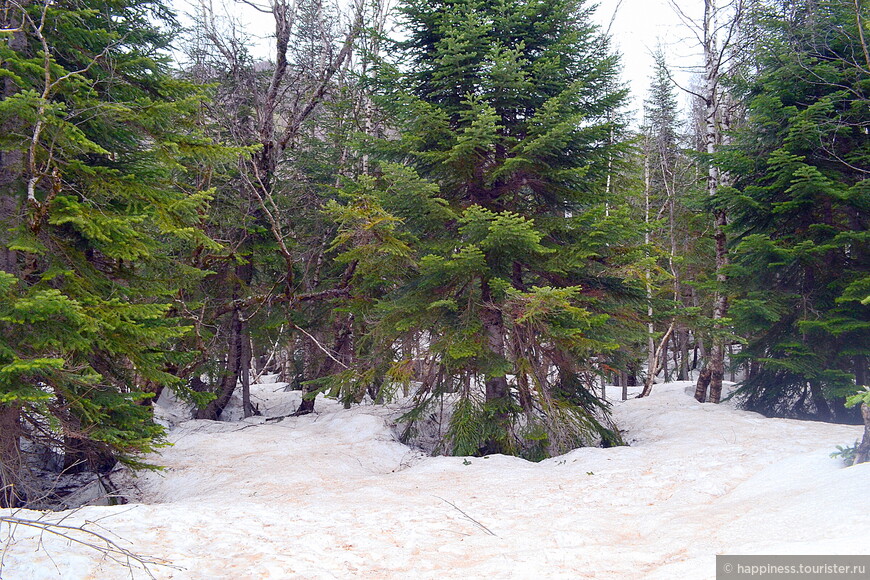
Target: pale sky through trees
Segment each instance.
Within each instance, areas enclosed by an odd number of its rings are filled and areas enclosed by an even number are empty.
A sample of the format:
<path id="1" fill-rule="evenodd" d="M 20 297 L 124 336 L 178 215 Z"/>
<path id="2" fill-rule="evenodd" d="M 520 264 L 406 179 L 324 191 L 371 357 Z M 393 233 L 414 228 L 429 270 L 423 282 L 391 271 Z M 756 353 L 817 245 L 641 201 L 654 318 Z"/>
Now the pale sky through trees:
<path id="1" fill-rule="evenodd" d="M 631 108 L 637 123 L 641 120 L 643 101 L 649 86 L 653 63 L 652 53 L 658 44 L 662 44 L 667 56 L 667 62 L 676 80 L 683 86 L 690 85 L 692 74 L 689 69 L 702 65 L 700 51 L 692 34 L 681 22 L 668 0 L 600 0 L 596 18 L 605 31 L 610 25 L 610 32 L 613 38 L 613 47 L 622 54 L 623 71 L 622 78 L 629 85 L 632 95 Z M 678 0 L 681 7 L 691 16 L 700 15 L 704 4 L 699 0 Z M 688 97 L 680 90 L 680 104 L 687 107 Z"/>
<path id="2" fill-rule="evenodd" d="M 701 65 L 701 57 L 694 38 L 682 23 L 667 0 L 600 0 L 595 18 L 605 31 L 609 28 L 613 38 L 613 47 L 622 54 L 623 73 L 622 78 L 631 90 L 631 99 L 629 107 L 636 123 L 641 121 L 642 107 L 650 81 L 653 62 L 651 54 L 659 43 L 663 45 L 668 56 L 668 63 L 676 80 L 684 87 L 690 84 L 691 74 L 687 69 Z M 272 28 L 271 17 L 239 2 L 231 0 L 215 0 L 213 5 L 217 14 L 232 14 L 261 49 L 253 48 L 253 54 L 262 53 L 263 58 L 269 57 L 268 40 Z M 677 0 L 689 15 L 700 14 L 704 4 L 699 0 Z M 198 2 L 194 0 L 173 0 L 172 5 L 182 14 L 194 12 Z M 684 93 L 680 92 L 680 104 L 687 108 L 688 99 Z M 222 3 L 227 7 L 225 13 L 221 8 Z"/>

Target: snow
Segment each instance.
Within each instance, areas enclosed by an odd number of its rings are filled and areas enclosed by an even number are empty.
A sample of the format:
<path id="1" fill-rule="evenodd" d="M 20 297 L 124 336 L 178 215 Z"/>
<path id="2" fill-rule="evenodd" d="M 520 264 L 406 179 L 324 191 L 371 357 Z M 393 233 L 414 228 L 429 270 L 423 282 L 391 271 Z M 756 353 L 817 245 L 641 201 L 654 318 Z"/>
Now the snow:
<path id="1" fill-rule="evenodd" d="M 47 515 L 19 510 L 16 517 L 60 521 L 72 527 L 84 524 L 138 554 L 160 559 L 171 566 L 150 565 L 148 570 L 159 579 L 482 578 L 669 578 L 715 578 L 715 554 L 867 554 L 870 525 L 869 464 L 848 468 L 828 456 L 839 445 L 850 445 L 861 435 L 860 427 L 764 418 L 726 405 L 700 405 L 691 396 L 691 383 L 656 385 L 651 397 L 614 403 L 614 416 L 630 446 L 610 449 L 584 448 L 537 464 L 506 456 L 479 458 L 429 457 L 396 441 L 391 422 L 397 407 L 361 406 L 345 410 L 332 400 L 317 400 L 318 414 L 285 418 L 299 404 L 299 392 L 285 392 L 282 384 L 253 385 L 253 399 L 265 415 L 237 421 L 176 421 L 169 436 L 173 443 L 158 460 L 167 469 L 131 480 L 137 504 L 85 508 Z M 45 533 L 39 545 L 36 530 L 19 527 L 7 547 L 0 576 L 7 580 L 131 578 L 130 570 L 88 548 Z M 140 567 L 132 571 L 135 578 L 149 577 Z M 0 541 L 10 530 L 3 525 Z"/>

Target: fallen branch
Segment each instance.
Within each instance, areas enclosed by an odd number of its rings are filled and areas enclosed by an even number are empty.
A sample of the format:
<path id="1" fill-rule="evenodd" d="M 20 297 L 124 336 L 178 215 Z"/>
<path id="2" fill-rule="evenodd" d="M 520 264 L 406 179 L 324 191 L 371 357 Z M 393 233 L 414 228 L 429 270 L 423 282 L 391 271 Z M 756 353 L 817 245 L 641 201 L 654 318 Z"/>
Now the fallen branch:
<path id="1" fill-rule="evenodd" d="M 489 535 L 496 537 L 499 537 L 487 527 L 483 524 L 474 518 L 469 515 L 464 511 L 453 503 L 439 496 L 434 496 L 443 501 L 455 509 L 459 512 L 466 518 L 476 525 Z"/>
<path id="2" fill-rule="evenodd" d="M 648 370 L 648 376 L 643 391 L 637 398 L 642 398 L 648 396 L 651 392 L 654 379 L 661 367 L 662 359 L 662 352 L 670 337 L 674 330 L 675 325 L 675 321 L 672 321 L 666 332 L 661 340 L 657 349 L 656 349 L 653 361 L 653 367 Z"/>
<path id="3" fill-rule="evenodd" d="M 43 543 L 43 534 L 48 533 L 60 537 L 68 541 L 91 549 L 122 566 L 128 568 L 131 572 L 139 567 L 151 578 L 156 578 L 148 566 L 157 566 L 171 568 L 177 570 L 183 570 L 183 568 L 172 564 L 165 560 L 136 553 L 122 546 L 112 539 L 100 533 L 90 530 L 84 527 L 95 522 L 87 521 L 79 527 L 60 523 L 70 515 L 65 516 L 61 522 L 53 522 L 36 519 L 21 518 L 15 515 L 0 516 L 0 531 L 4 523 L 9 527 L 2 553 L 0 553 L 0 577 L 2 575 L 5 558 L 13 541 L 16 529 L 20 527 L 33 528 L 39 530 L 38 548 L 45 549 Z"/>

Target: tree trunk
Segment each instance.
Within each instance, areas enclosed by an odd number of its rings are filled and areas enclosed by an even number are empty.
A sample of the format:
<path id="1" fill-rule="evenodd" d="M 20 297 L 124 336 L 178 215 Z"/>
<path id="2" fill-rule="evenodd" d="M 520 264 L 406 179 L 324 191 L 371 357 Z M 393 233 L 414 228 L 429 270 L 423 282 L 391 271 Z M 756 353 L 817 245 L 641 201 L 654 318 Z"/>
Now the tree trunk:
<path id="1" fill-rule="evenodd" d="M 0 405 L 0 508 L 17 507 L 25 502 L 24 492 L 20 484 L 21 462 L 20 435 L 21 435 L 20 408 L 16 405 Z M 16 251 L 8 249 L 6 238 L 10 229 L 14 226 L 17 203 L 14 197 L 8 194 L 12 173 L 6 165 L 11 161 L 8 153 L 2 152 L 0 156 L 0 205 L 0 271 L 15 275 L 18 271 Z"/>
<path id="2" fill-rule="evenodd" d="M 12 184 L 4 183 L 7 173 L 4 169 L 3 165 L 7 160 L 8 153 L 0 152 L 0 270 L 15 275 L 17 272 L 17 252 L 8 248 L 10 232 L 17 224 L 18 201 L 12 196 L 7 193 Z"/>
<path id="3" fill-rule="evenodd" d="M 492 302 L 490 289 L 487 281 L 482 281 L 482 299 L 484 306 L 480 315 L 488 349 L 495 359 L 501 359 L 505 358 L 506 333 L 502 313 Z M 506 376 L 490 376 L 485 381 L 485 400 L 487 404 L 494 405 L 497 409 L 493 416 L 499 431 L 506 430 L 508 422 L 508 410 L 510 399 L 510 391 Z M 487 454 L 507 451 L 502 442 L 491 438 L 482 451 Z"/>
<path id="4" fill-rule="evenodd" d="M 656 372 L 655 347 L 654 312 L 652 300 L 651 268 L 648 266 L 645 271 L 645 284 L 647 303 L 647 347 L 648 351 L 647 364 L 647 376 L 646 385 L 652 385 Z M 650 197 L 651 183 L 650 160 L 650 146 L 646 138 L 644 161 L 644 222 L 646 226 L 644 236 L 647 258 L 650 259 L 650 243 L 651 239 L 650 228 Z"/>
<path id="5" fill-rule="evenodd" d="M 240 363 L 240 374 L 242 390 L 243 417 L 248 418 L 256 413 L 251 403 L 250 394 L 251 365 L 252 353 L 250 337 L 246 331 L 246 325 L 242 322 L 241 334 L 243 339 L 241 344 Z"/>
<path id="6" fill-rule="evenodd" d="M 498 357 L 504 357 L 505 345 L 505 332 L 501 312 L 496 309 L 486 309 L 482 315 L 484 330 L 490 352 Z M 509 387 L 505 376 L 490 377 L 486 381 L 486 386 L 485 401 L 491 402 L 509 397 Z"/>
<path id="7" fill-rule="evenodd" d="M 759 362 L 755 359 L 751 359 L 749 365 L 748 364 L 747 377 L 745 378 L 749 379 L 754 378 L 759 372 L 761 367 Z"/>
<path id="8" fill-rule="evenodd" d="M 242 366 L 243 354 L 245 350 L 244 344 L 246 340 L 239 310 L 234 308 L 229 326 L 229 333 L 227 345 L 227 361 L 216 398 L 210 402 L 203 409 L 196 409 L 195 419 L 218 420 L 226 406 L 229 402 L 236 388 Z"/>
<path id="9" fill-rule="evenodd" d="M 832 415 L 830 408 L 824 394 L 822 386 L 818 383 L 812 381 L 809 385 L 811 398 L 816 409 L 816 414 L 817 418 L 823 421 L 831 421 Z"/>
<path id="10" fill-rule="evenodd" d="M 24 505 L 26 498 L 21 480 L 23 466 L 21 457 L 20 438 L 21 432 L 20 407 L 14 406 L 0 405 L 0 508 L 12 508 Z"/>
<path id="11" fill-rule="evenodd" d="M 670 337 L 664 341 L 664 350 L 661 357 L 661 362 L 662 382 L 668 382 L 670 379 L 670 372 L 668 364 L 668 353 L 670 341 Z"/>
<path id="12" fill-rule="evenodd" d="M 715 0 L 704 0 L 703 45 L 705 64 L 705 83 L 703 96 L 705 108 L 704 124 L 705 128 L 704 139 L 708 161 L 707 192 L 709 197 L 715 197 L 727 176 L 722 175 L 713 159 L 724 139 L 725 132 L 729 124 L 728 111 L 723 109 L 723 101 L 720 88 L 721 72 L 720 68 L 728 43 L 720 49 L 717 42 L 717 33 L 719 29 L 716 19 L 717 10 Z M 710 374 L 709 391 L 709 401 L 715 403 L 720 402 L 724 372 L 724 339 L 721 334 L 721 322 L 727 315 L 728 308 L 727 297 L 723 286 L 727 279 L 725 272 L 728 264 L 727 243 L 725 229 L 727 225 L 727 216 L 724 210 L 719 209 L 714 212 L 714 226 L 716 277 L 718 286 L 714 296 L 713 322 L 714 328 L 709 363 Z M 696 387 L 696 397 L 699 401 L 707 398 L 706 393 L 700 393 L 702 385 L 700 379 Z M 735 26 L 740 15 L 739 11 L 731 25 Z"/>
<path id="13" fill-rule="evenodd" d="M 63 473 L 72 474 L 88 472 L 105 473 L 112 469 L 117 463 L 118 459 L 107 444 L 88 438 L 86 431 L 82 427 L 81 418 L 68 411 L 63 411 L 62 418 L 64 435 L 63 440 Z M 62 397 L 58 396 L 59 406 L 65 405 Z"/>
<path id="14" fill-rule="evenodd" d="M 294 415 L 299 416 L 305 415 L 314 412 L 315 406 L 315 401 L 313 393 L 317 388 L 307 382 L 320 376 L 319 369 L 321 365 L 319 359 L 321 354 L 317 346 L 312 338 L 305 338 L 303 341 L 303 352 L 302 375 L 303 380 L 302 389 L 302 399 Z"/>
<path id="15" fill-rule="evenodd" d="M 724 378 L 725 338 L 716 332 L 713 336 L 710 357 L 711 378 L 709 387 L 710 391 L 709 399 L 710 403 L 719 403 L 721 399 L 722 383 Z M 715 236 L 716 248 L 716 278 L 718 283 L 723 284 L 727 281 L 727 277 L 724 273 L 728 263 L 727 247 L 725 230 L 727 219 L 724 211 L 716 211 L 716 232 Z M 720 329 L 720 321 L 727 316 L 728 306 L 727 296 L 724 289 L 720 287 L 715 294 L 713 318 L 715 328 Z"/>
<path id="16" fill-rule="evenodd" d="M 350 314 L 345 317 L 337 320 L 333 326 L 334 340 L 331 353 L 324 356 L 324 349 L 315 342 L 315 337 L 307 337 L 305 345 L 305 355 L 304 372 L 306 381 L 326 377 L 349 367 L 353 353 L 353 329 L 354 317 Z M 303 385 L 303 398 L 294 415 L 299 416 L 311 413 L 315 410 L 315 400 L 312 394 L 317 388 L 313 385 Z M 355 394 L 358 403 L 365 394 L 364 390 L 363 392 Z M 344 402 L 347 409 L 351 402 L 349 398 Z"/>
<path id="17" fill-rule="evenodd" d="M 853 409 L 847 408 L 845 404 L 846 402 L 844 398 L 840 397 L 834 397 L 828 401 L 831 412 L 833 417 L 833 421 L 837 423 L 853 423 L 854 421 Z"/>
<path id="18" fill-rule="evenodd" d="M 619 371 L 618 377 L 619 383 L 621 387 L 621 396 L 623 401 L 626 401 L 628 397 L 628 373 L 624 371 Z"/>
<path id="19" fill-rule="evenodd" d="M 0 405 L 0 508 L 19 507 L 25 500 L 23 490 L 20 484 L 21 460 L 20 437 L 21 432 L 20 417 L 20 407 L 13 405 Z M 12 226 L 17 204 L 14 198 L 5 194 L 10 184 L 0 183 L 4 190 L 0 192 L 0 270 L 14 275 L 17 271 L 17 259 L 16 252 L 7 248 L 5 236 Z M 9 175 L 5 170 L 6 154 L 0 153 L 0 181 Z"/>
<path id="20" fill-rule="evenodd" d="M 707 355 L 704 341 L 697 331 L 692 333 L 693 341 L 693 358 L 690 370 L 698 370 L 699 360 L 701 360 L 702 368 L 706 366 Z M 691 303 L 694 308 L 699 308 L 700 304 L 699 298 L 694 287 L 690 288 L 691 298 Z"/>
<path id="21" fill-rule="evenodd" d="M 678 380 L 689 380 L 689 334 L 688 329 L 685 325 L 680 324 L 677 331 L 677 337 L 679 361 L 674 361 L 678 368 Z"/>
<path id="22" fill-rule="evenodd" d="M 635 387 L 639 385 L 638 381 L 639 363 L 629 364 L 629 371 L 627 375 L 627 386 L 631 387 Z"/>
<path id="23" fill-rule="evenodd" d="M 858 355 L 854 357 L 853 363 L 853 367 L 856 383 L 858 386 L 867 385 L 868 372 L 867 357 Z"/>
<path id="24" fill-rule="evenodd" d="M 707 389 L 711 381 L 712 369 L 707 365 L 705 365 L 700 372 L 696 386 L 695 399 L 702 403 L 706 402 L 707 393 Z"/>
<path id="25" fill-rule="evenodd" d="M 23 505 L 26 500 L 24 490 L 21 484 L 22 466 L 20 439 L 22 431 L 21 420 L 21 408 L 14 404 L 0 404 L 0 508 L 11 508 Z M 20 226 L 19 210 L 20 206 L 17 190 L 20 186 L 23 156 L 20 150 L 0 151 L 0 271 L 15 275 L 19 274 L 17 253 L 8 247 L 13 228 Z M 16 29 L 20 23 L 12 20 L 17 11 L 8 9 L 8 3 L 4 3 L 7 9 L 0 12 L 0 26 L 6 29 Z M 6 76 L 0 82 L 2 98 L 6 99 L 19 91 L 12 77 Z M 21 50 L 25 45 L 25 35 L 17 32 L 6 38 L 11 50 Z M 16 122 L 10 121 L 0 128 L 7 134 L 14 133 Z"/>
<path id="26" fill-rule="evenodd" d="M 857 448 L 853 465 L 866 462 L 870 459 L 870 407 L 866 404 L 861 404 L 861 411 L 864 423 L 864 432 L 861 444 Z"/>
<path id="27" fill-rule="evenodd" d="M 729 370 L 730 377 L 729 378 L 730 382 L 735 383 L 737 380 L 737 368 L 734 363 L 735 358 L 734 355 L 734 348 L 733 344 L 729 343 L 727 350 L 728 354 Z"/>

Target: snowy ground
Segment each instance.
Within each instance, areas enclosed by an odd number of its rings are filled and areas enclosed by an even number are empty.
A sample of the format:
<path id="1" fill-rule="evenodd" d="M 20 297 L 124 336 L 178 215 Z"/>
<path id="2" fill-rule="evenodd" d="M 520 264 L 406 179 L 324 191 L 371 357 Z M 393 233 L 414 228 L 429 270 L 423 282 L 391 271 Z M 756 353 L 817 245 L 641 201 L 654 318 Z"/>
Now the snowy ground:
<path id="1" fill-rule="evenodd" d="M 689 382 L 656 386 L 651 398 L 616 404 L 614 415 L 631 446 L 611 449 L 586 448 L 537 464 L 499 455 L 486 458 L 427 457 L 396 442 L 388 423 L 388 410 L 369 406 L 345 410 L 328 401 L 319 401 L 319 414 L 270 422 L 267 418 L 292 413 L 300 394 L 283 392 L 280 385 L 256 385 L 255 400 L 266 415 L 239 422 L 188 421 L 175 426 L 161 461 L 167 468 L 163 475 L 151 474 L 135 479 L 140 503 L 109 507 L 90 507 L 49 516 L 72 527 L 83 524 L 138 554 L 162 559 L 173 567 L 152 565 L 149 571 L 159 579 L 482 578 L 571 578 L 634 579 L 715 578 L 715 554 L 866 554 L 870 548 L 870 463 L 847 469 L 829 455 L 836 446 L 852 444 L 861 433 L 860 427 L 770 419 L 721 405 L 698 405 L 687 392 Z M 40 547 L 31 528 L 18 527 L 7 547 L 1 577 L 8 580 L 129 578 L 131 571 L 89 549 L 45 533 Z M 41 513 L 17 511 L 19 518 L 37 518 Z M 149 577 L 140 568 L 133 577 Z M 10 531 L 3 525 L 0 540 Z"/>

